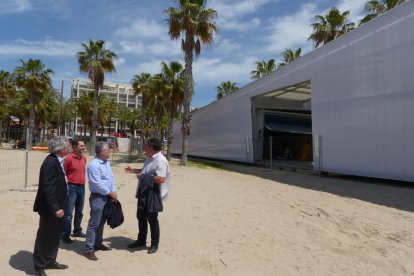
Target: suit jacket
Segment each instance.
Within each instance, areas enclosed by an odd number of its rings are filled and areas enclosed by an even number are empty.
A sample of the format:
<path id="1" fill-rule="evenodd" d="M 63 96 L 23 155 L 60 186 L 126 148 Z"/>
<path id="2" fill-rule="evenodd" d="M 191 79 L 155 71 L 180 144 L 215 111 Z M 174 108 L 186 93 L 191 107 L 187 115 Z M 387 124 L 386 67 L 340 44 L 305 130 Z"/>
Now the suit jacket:
<path id="1" fill-rule="evenodd" d="M 150 213 L 163 212 L 163 205 L 161 196 L 160 191 L 160 186 L 154 183 L 154 175 L 143 173 L 140 178 L 139 182 L 136 198 L 138 198 L 138 208 L 145 209 Z"/>
<path id="2" fill-rule="evenodd" d="M 107 225 L 109 225 L 113 229 L 121 225 L 124 221 L 124 217 L 121 204 L 118 199 L 116 202 L 115 202 L 110 199 L 109 198 L 105 205 L 103 212 L 103 217 L 107 219 Z"/>
<path id="3" fill-rule="evenodd" d="M 41 215 L 53 215 L 60 209 L 64 209 L 68 191 L 67 192 L 67 187 L 64 173 L 60 164 L 58 158 L 55 154 L 49 154 L 43 162 L 40 169 L 39 180 L 39 184 L 37 193 L 34 205 L 33 211 L 37 212 Z"/>

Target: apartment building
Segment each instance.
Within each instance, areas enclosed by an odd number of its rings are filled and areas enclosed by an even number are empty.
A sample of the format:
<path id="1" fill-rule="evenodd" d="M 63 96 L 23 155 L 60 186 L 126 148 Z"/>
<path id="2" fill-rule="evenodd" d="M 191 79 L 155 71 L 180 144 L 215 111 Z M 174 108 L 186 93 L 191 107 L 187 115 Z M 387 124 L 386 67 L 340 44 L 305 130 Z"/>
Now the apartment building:
<path id="1" fill-rule="evenodd" d="M 123 104 L 131 108 L 137 108 L 141 107 L 141 95 L 136 96 L 131 85 L 123 83 L 118 83 L 105 81 L 103 87 L 99 90 L 99 94 L 106 95 L 108 98 L 113 100 L 117 103 Z M 77 78 L 72 81 L 71 90 L 71 98 L 78 98 L 84 93 L 90 92 L 94 90 L 93 83 L 88 79 Z M 75 135 L 80 135 L 83 126 L 79 118 L 77 118 L 74 123 L 73 128 L 72 128 Z M 115 131 L 118 131 L 119 126 L 118 121 L 115 121 Z"/>

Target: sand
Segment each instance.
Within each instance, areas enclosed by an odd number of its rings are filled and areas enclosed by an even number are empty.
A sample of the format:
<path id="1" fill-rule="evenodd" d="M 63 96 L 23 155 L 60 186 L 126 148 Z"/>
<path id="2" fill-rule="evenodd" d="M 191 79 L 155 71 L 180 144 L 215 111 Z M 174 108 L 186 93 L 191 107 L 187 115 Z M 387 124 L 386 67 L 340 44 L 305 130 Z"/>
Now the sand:
<path id="1" fill-rule="evenodd" d="M 47 275 L 372 275 L 414 275 L 414 184 L 343 177 L 328 177 L 309 172 L 295 172 L 224 163 L 224 169 L 179 166 L 177 159 L 171 162 L 172 184 L 168 200 L 165 204 L 165 211 L 159 215 L 161 230 L 159 251 L 151 256 L 144 250 L 131 250 L 125 246 L 137 237 L 136 201 L 134 197 L 136 182 L 134 175 L 123 173 L 124 163 L 113 164 L 119 198 L 123 206 L 125 218 L 124 224 L 114 230 L 106 226 L 104 232 L 104 243 L 114 249 L 107 252 L 97 252 L 98 262 L 90 261 L 84 257 L 84 239 L 76 238 L 74 244 L 69 245 L 61 243 L 57 260 L 70 266 L 65 271 L 47 270 Z M 32 211 L 35 192 L 8 191 L 0 193 L 2 212 L 2 222 L 0 226 L 0 275 L 33 275 L 32 253 L 38 222 L 38 215 Z M 90 206 L 86 202 L 82 226 L 86 229 Z"/>

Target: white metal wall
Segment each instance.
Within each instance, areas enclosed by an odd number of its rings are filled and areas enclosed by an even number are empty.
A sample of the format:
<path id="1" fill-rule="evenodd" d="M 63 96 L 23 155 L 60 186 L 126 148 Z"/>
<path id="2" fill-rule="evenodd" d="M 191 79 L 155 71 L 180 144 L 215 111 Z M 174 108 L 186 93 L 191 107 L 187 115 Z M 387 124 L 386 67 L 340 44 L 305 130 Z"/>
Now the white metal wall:
<path id="1" fill-rule="evenodd" d="M 312 118 L 313 134 L 320 137 L 319 154 L 314 152 L 314 165 L 316 170 L 348 174 L 410 181 L 414 181 L 414 121 L 414 13 L 414 1 L 410 1 L 405 4 L 337 39 L 311 52 L 292 63 L 257 81 L 251 83 L 238 91 L 195 112 L 192 118 L 192 130 L 189 140 L 189 155 L 229 160 L 253 162 L 252 150 L 246 155 L 245 138 L 252 142 L 252 114 L 250 98 L 305 81 L 311 81 L 312 93 Z M 181 141 L 180 124 L 175 124 L 173 153 L 181 153 Z"/>

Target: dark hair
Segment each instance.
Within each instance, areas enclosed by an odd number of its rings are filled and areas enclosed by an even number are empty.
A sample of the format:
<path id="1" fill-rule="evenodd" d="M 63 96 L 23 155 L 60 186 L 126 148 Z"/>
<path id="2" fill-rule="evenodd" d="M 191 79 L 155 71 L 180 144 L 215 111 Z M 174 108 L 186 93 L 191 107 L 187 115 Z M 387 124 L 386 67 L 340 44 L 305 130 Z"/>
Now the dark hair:
<path id="1" fill-rule="evenodd" d="M 105 145 L 106 145 L 110 146 L 109 145 L 108 143 L 103 141 L 100 141 L 96 143 L 95 148 L 95 152 L 98 157 L 99 155 L 102 151 Z"/>
<path id="2" fill-rule="evenodd" d="M 78 146 L 79 142 L 83 142 L 85 141 L 81 138 L 71 138 L 73 139 L 69 139 L 70 143 L 71 143 L 72 147 L 74 147 Z"/>
<path id="3" fill-rule="evenodd" d="M 145 142 L 149 147 L 153 149 L 153 150 L 158 152 L 159 151 L 162 149 L 162 143 L 160 139 L 156 137 L 150 137 L 152 138 L 148 138 Z"/>

